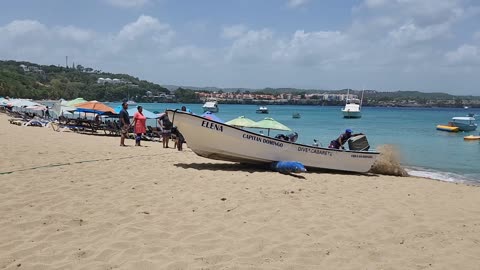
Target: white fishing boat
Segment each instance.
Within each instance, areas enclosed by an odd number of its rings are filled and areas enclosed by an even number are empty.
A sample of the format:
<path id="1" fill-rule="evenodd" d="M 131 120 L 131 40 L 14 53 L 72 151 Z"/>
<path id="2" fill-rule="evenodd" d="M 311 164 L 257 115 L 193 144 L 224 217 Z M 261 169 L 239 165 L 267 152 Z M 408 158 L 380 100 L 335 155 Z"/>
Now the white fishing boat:
<path id="1" fill-rule="evenodd" d="M 267 107 L 265 106 L 260 106 L 256 111 L 256 113 L 264 114 L 268 114 L 269 112 Z"/>
<path id="2" fill-rule="evenodd" d="M 346 104 L 344 108 L 342 109 L 343 117 L 346 118 L 361 118 L 361 107 L 363 100 L 363 91 L 362 94 L 362 99 L 360 100 L 356 98 L 350 98 L 349 91 L 347 93 Z"/>
<path id="3" fill-rule="evenodd" d="M 215 98 L 207 98 L 206 101 L 202 107 L 204 111 L 205 112 L 209 111 L 215 113 L 219 111 L 218 102 Z"/>
<path id="4" fill-rule="evenodd" d="M 280 140 L 255 133 L 222 123 L 210 120 L 194 115 L 179 111 L 167 110 L 168 116 L 183 135 L 188 143 L 189 148 L 198 155 L 211 159 L 222 160 L 237 162 L 267 164 L 276 161 L 296 161 L 300 162 L 307 167 L 333 170 L 357 172 L 365 172 L 369 171 L 380 153 L 376 152 L 366 151 L 349 151 L 318 147 Z"/>

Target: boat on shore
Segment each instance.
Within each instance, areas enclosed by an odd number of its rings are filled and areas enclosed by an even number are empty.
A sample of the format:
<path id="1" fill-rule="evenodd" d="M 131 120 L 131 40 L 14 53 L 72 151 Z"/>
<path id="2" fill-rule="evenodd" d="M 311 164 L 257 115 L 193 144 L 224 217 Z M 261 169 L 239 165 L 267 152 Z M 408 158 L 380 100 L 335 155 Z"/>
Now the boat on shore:
<path id="1" fill-rule="evenodd" d="M 217 113 L 219 111 L 218 102 L 215 98 L 207 98 L 206 101 L 202 107 L 204 112 L 210 111 L 209 112 Z"/>
<path id="2" fill-rule="evenodd" d="M 358 172 L 363 173 L 369 171 L 378 157 L 380 153 L 371 151 L 349 151 L 318 147 L 281 140 L 255 133 L 222 123 L 206 119 L 199 116 L 186 113 L 181 111 L 167 110 L 168 116 L 181 132 L 188 143 L 189 148 L 198 155 L 204 157 L 212 159 L 257 164 L 268 164 L 278 161 L 298 161 L 307 167 L 343 171 Z"/>
<path id="3" fill-rule="evenodd" d="M 256 113 L 263 114 L 268 114 L 269 112 L 267 107 L 265 106 L 260 106 L 256 111 Z"/>

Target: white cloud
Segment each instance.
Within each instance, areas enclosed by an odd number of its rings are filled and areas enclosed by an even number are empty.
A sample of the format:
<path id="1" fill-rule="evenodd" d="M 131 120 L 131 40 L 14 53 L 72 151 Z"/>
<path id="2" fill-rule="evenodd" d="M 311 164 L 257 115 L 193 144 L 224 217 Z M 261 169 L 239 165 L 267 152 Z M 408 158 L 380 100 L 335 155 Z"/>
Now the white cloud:
<path id="1" fill-rule="evenodd" d="M 56 32 L 60 38 L 68 40 L 73 40 L 77 42 L 86 42 L 90 41 L 95 37 L 95 33 L 94 32 L 89 30 L 83 29 L 73 26 L 68 26 L 64 27 L 56 27 L 53 32 Z"/>
<path id="2" fill-rule="evenodd" d="M 365 0 L 365 5 L 370 8 L 376 8 L 386 5 L 388 1 L 386 0 Z"/>
<path id="3" fill-rule="evenodd" d="M 403 25 L 398 28 L 393 30 L 388 33 L 389 37 L 394 45 L 401 46 L 406 46 L 420 42 L 425 42 L 433 40 L 437 38 L 447 38 L 450 34 L 450 24 L 441 24 L 433 25 L 422 28 L 419 27 L 412 22 L 410 22 Z"/>
<path id="4" fill-rule="evenodd" d="M 256 63 L 271 60 L 273 46 L 275 42 L 272 31 L 268 29 L 264 29 L 260 30 L 250 30 L 246 32 L 242 35 L 235 39 L 233 43 L 229 49 L 226 58 L 227 60 L 240 63 Z"/>
<path id="5" fill-rule="evenodd" d="M 116 7 L 127 8 L 141 7 L 145 5 L 151 1 L 149 0 L 103 0 L 105 1 L 109 4 Z"/>
<path id="6" fill-rule="evenodd" d="M 453 64 L 465 64 L 467 65 L 472 64 L 476 64 L 480 65 L 480 48 L 477 46 L 466 44 L 464 44 L 455 50 L 446 53 L 446 57 L 449 62 Z"/>
<path id="7" fill-rule="evenodd" d="M 238 25 L 234 25 L 228 26 L 223 27 L 221 36 L 226 39 L 234 39 L 244 35 L 247 30 L 247 28 L 245 25 L 239 24 Z"/>
<path id="8" fill-rule="evenodd" d="M 3 35 L 6 35 L 11 38 L 17 37 L 21 37 L 29 35 L 36 35 L 41 34 L 47 31 L 46 26 L 37 21 L 33 20 L 15 20 L 3 27 L 0 27 L 0 30 Z"/>
<path id="9" fill-rule="evenodd" d="M 173 32 L 168 24 L 164 24 L 159 22 L 159 20 L 151 16 L 141 15 L 136 21 L 128 24 L 123 27 L 118 34 L 117 37 L 120 41 L 133 41 L 143 39 L 148 39 L 155 42 L 165 43 L 168 42 L 174 33 Z"/>
<path id="10" fill-rule="evenodd" d="M 311 0 L 288 0 L 288 4 L 287 2 L 288 7 L 293 8 L 297 8 L 305 5 Z"/>
<path id="11" fill-rule="evenodd" d="M 291 39 L 285 42 L 280 42 L 274 53 L 274 59 L 281 61 L 285 61 L 295 63 L 302 65 L 316 65 L 345 60 L 346 55 L 350 53 L 347 50 L 347 37 L 337 31 L 304 32 L 302 29 L 294 33 Z"/>

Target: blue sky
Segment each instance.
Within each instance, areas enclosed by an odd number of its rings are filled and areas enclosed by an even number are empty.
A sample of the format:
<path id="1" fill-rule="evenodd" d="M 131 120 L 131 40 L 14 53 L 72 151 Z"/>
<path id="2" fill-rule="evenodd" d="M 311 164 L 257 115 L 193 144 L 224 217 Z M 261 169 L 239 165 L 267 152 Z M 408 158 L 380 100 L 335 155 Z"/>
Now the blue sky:
<path id="1" fill-rule="evenodd" d="M 42 0 L 0 1 L 0 59 L 26 60 L 43 64 L 64 64 L 66 55 L 77 64 L 116 73 L 127 73 L 162 84 L 202 86 L 259 88 L 268 87 L 291 87 L 313 89 L 367 88 L 387 91 L 412 90 L 480 95 L 480 3 L 473 0 L 345 0 L 341 1 L 313 0 L 189 0 L 94 0 L 74 1 Z"/>

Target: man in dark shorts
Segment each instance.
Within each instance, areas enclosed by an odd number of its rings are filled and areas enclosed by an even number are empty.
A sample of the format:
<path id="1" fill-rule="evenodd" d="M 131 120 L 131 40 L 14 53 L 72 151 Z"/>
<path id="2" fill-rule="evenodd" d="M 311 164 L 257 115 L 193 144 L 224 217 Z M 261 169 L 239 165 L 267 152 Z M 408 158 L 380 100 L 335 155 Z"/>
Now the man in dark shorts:
<path id="1" fill-rule="evenodd" d="M 121 135 L 120 146 L 126 146 L 124 142 L 126 137 L 127 137 L 129 128 L 130 126 L 130 120 L 128 110 L 127 112 L 128 106 L 127 102 L 123 102 L 122 105 L 122 109 L 119 114 L 120 124 L 121 131 Z"/>

